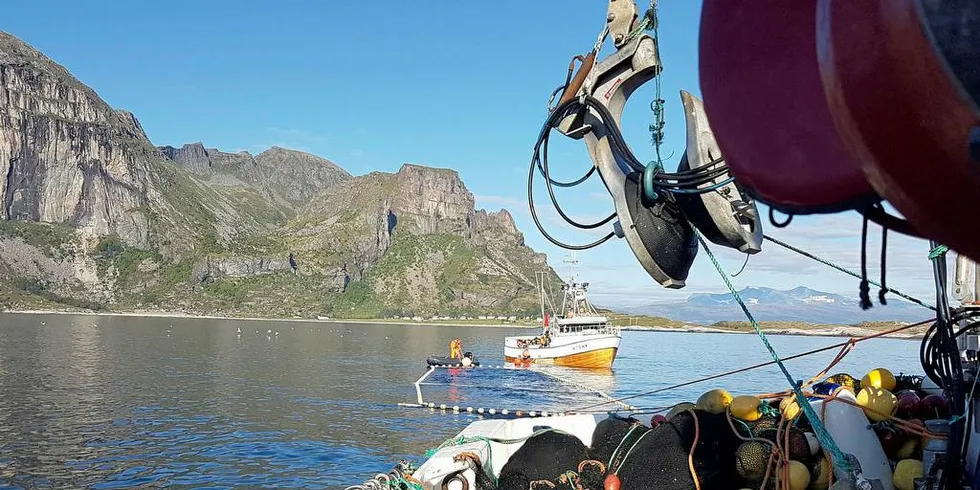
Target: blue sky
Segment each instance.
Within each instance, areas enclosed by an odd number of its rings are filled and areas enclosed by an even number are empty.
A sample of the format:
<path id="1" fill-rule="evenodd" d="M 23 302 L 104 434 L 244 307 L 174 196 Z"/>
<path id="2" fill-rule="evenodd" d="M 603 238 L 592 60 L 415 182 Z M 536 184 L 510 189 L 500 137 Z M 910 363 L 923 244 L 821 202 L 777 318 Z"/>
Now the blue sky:
<path id="1" fill-rule="evenodd" d="M 510 209 L 530 245 L 548 254 L 552 265 L 561 266 L 563 251 L 544 240 L 529 218 L 526 194 L 527 167 L 535 139 L 546 114 L 547 96 L 562 82 L 570 57 L 589 50 L 605 19 L 604 1 L 529 2 L 509 0 L 493 2 L 380 2 L 215 0 L 206 2 L 179 0 L 166 2 L 64 2 L 54 9 L 43 2 L 16 2 L 6 6 L 2 28 L 32 44 L 96 90 L 109 104 L 135 112 L 155 145 L 176 145 L 197 141 L 227 151 L 247 150 L 255 154 L 273 145 L 301 149 L 329 158 L 356 175 L 374 170 L 395 171 L 405 162 L 455 168 L 481 207 Z M 652 282 L 621 239 L 579 254 L 581 279 L 591 281 L 594 301 L 609 306 L 635 306 L 655 301 L 683 299 L 692 292 L 721 292 L 725 287 L 702 250 L 684 289 L 667 291 Z M 682 88 L 698 95 L 697 37 L 700 2 L 662 2 L 660 35 L 666 117 L 665 165 L 672 170 L 685 146 L 684 121 L 678 93 Z M 787 288 L 802 285 L 855 297 L 858 281 L 770 245 L 734 280 L 736 285 Z M 853 214 L 796 218 L 790 228 L 766 231 L 852 269 L 859 265 L 861 219 Z M 889 241 L 889 284 L 928 299 L 933 297 L 927 243 L 892 235 Z M 654 157 L 647 128 L 651 120 L 652 83 L 632 96 L 624 117 L 624 135 L 642 161 Z M 598 181 L 584 188 L 558 195 L 569 211 L 582 218 L 604 216 L 613 206 Z M 560 178 L 578 177 L 590 164 L 583 143 L 553 137 L 551 165 Z M 562 227 L 555 214 L 544 211 L 546 226 L 563 239 L 582 243 L 595 237 Z M 744 257 L 729 251 L 719 251 L 723 265 L 731 272 L 738 270 Z M 871 273 L 877 278 L 878 234 L 874 232 L 869 249 Z M 541 209 L 551 207 L 543 190 L 535 201 Z"/>

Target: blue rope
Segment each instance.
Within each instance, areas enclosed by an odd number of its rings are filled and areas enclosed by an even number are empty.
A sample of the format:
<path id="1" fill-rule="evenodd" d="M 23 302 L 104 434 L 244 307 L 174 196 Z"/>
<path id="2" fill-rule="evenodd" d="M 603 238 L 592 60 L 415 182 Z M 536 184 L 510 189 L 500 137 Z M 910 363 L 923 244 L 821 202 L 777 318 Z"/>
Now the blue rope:
<path id="1" fill-rule="evenodd" d="M 781 359 L 756 321 L 725 272 L 700 233 L 695 232 L 701 245 L 724 281 L 729 290 L 776 363 L 792 387 L 795 394 L 797 403 L 811 424 L 822 447 L 831 453 L 833 464 L 842 471 L 850 473 L 854 471 L 854 467 L 837 445 L 828 431 L 803 394 L 801 388 L 802 382 L 795 380 L 785 367 Z"/>

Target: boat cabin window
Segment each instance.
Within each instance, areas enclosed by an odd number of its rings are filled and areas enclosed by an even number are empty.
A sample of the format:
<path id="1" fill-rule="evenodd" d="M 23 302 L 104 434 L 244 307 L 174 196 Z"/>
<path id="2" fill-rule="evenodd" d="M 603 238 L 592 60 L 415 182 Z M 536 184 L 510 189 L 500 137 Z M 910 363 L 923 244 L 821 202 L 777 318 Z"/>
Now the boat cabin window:
<path id="1" fill-rule="evenodd" d="M 605 329 L 607 325 L 597 324 L 585 324 L 583 325 L 574 325 L 560 326 L 558 331 L 561 333 L 577 333 L 589 331 L 600 331 Z"/>

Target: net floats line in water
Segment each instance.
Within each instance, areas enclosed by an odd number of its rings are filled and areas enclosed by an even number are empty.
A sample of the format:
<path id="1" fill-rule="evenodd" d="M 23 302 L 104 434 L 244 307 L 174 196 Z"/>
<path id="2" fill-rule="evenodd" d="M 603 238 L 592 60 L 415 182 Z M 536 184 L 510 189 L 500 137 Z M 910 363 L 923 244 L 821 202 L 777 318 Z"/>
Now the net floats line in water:
<path id="1" fill-rule="evenodd" d="M 477 407 L 464 407 L 456 405 L 437 404 L 430 402 L 425 403 L 398 403 L 398 407 L 411 408 L 426 408 L 441 411 L 445 413 L 464 413 L 484 415 L 498 415 L 518 417 L 546 417 L 572 414 L 572 412 L 560 412 L 544 410 L 522 410 L 500 409 Z"/>
<path id="2" fill-rule="evenodd" d="M 513 415 L 517 417 L 527 416 L 532 417 L 544 417 L 558 415 L 566 415 L 576 413 L 575 411 L 563 411 L 559 412 L 544 410 L 530 410 L 488 409 L 480 407 L 461 407 L 457 405 L 437 404 L 430 402 L 425 402 L 421 390 L 421 385 L 431 385 L 435 383 L 426 383 L 425 379 L 437 369 L 458 368 L 471 369 L 481 367 L 485 369 L 505 369 L 509 370 L 516 369 L 508 365 L 463 366 L 458 365 L 430 365 L 428 370 L 414 383 L 417 397 L 417 403 L 399 403 L 398 407 L 413 408 L 421 408 L 438 409 L 444 412 L 498 415 Z M 634 412 L 641 411 L 636 407 L 622 402 L 602 391 L 562 376 L 536 369 L 531 371 L 544 375 L 561 383 L 579 388 L 592 393 L 606 400 L 621 407 L 622 411 Z"/>
<path id="3" fill-rule="evenodd" d="M 470 365 L 466 366 L 462 364 L 434 364 L 432 365 L 428 365 L 432 368 L 459 368 L 476 369 L 480 368 L 489 369 L 509 369 L 509 366 L 503 365 Z"/>

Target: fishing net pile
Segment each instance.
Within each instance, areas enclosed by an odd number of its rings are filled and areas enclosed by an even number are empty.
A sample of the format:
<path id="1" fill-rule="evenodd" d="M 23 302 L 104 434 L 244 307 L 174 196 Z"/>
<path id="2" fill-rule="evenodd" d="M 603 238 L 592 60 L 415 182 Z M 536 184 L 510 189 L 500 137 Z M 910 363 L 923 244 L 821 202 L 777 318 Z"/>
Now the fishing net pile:
<path id="1" fill-rule="evenodd" d="M 714 389 L 703 394 L 695 403 L 680 403 L 664 414 L 656 414 L 649 420 L 612 415 L 598 424 L 588 445 L 574 435 L 548 428 L 544 419 L 536 432 L 525 440 L 494 478 L 477 455 L 464 451 L 456 455 L 457 461 L 466 461 L 477 476 L 477 490 L 517 490 L 563 488 L 581 490 L 660 489 L 717 489 L 826 490 L 834 483 L 832 454 L 823 448 L 791 391 L 761 395 L 733 396 L 723 389 Z M 869 423 L 892 467 L 891 483 L 896 490 L 913 490 L 917 478 L 922 478 L 923 447 L 943 435 L 928 432 L 922 421 L 948 417 L 948 407 L 943 396 L 923 393 L 919 378 L 892 375 L 887 369 L 875 369 L 859 380 L 843 372 L 808 385 L 804 391 L 808 401 L 835 400 L 853 406 L 866 431 Z M 447 481 L 442 488 L 453 488 Z"/>

